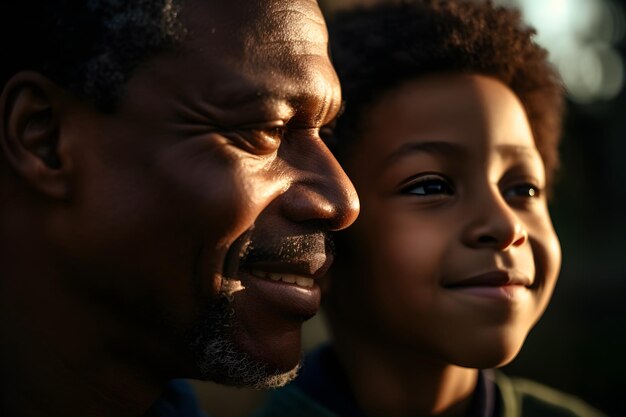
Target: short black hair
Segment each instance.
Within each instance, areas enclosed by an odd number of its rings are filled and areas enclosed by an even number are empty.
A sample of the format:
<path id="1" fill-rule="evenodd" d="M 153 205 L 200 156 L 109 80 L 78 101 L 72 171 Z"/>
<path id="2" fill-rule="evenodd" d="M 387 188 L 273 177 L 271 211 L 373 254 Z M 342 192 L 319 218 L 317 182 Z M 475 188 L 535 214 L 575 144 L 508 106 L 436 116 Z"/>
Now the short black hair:
<path id="1" fill-rule="evenodd" d="M 0 67 L 0 81 L 3 87 L 12 76 L 21 70 L 33 70 L 46 76 L 56 83 L 81 97 L 89 100 L 102 109 L 112 109 L 135 68 L 151 56 L 179 41 L 185 31 L 179 19 L 179 0 L 8 0 L 0 3 L 0 49 L 4 60 Z"/>
<path id="2" fill-rule="evenodd" d="M 368 111 L 381 95 L 405 82 L 423 76 L 440 73 L 457 72 L 486 75 L 500 80 L 518 96 L 526 111 L 536 144 L 544 163 L 549 185 L 558 166 L 558 144 L 560 137 L 564 103 L 564 90 L 559 75 L 548 61 L 546 51 L 534 42 L 535 31 L 524 24 L 518 10 L 494 6 L 491 1 L 447 0 L 416 0 L 392 4 L 387 3 L 365 8 L 358 8 L 337 13 L 329 24 L 330 38 L 333 61 L 341 81 L 346 106 L 344 114 L 338 121 L 335 131 L 334 151 L 340 160 L 347 155 L 350 147 L 358 143 L 361 128 Z"/>

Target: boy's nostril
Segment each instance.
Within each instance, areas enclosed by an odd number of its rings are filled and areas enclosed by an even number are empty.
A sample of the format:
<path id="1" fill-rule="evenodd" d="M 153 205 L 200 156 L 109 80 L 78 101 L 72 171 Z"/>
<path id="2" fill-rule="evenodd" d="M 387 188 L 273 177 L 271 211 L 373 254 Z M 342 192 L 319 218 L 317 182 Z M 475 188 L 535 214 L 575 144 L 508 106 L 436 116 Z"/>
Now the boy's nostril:
<path id="1" fill-rule="evenodd" d="M 495 237 L 488 235 L 483 235 L 478 238 L 478 242 L 482 244 L 492 244 L 497 242 L 497 240 Z"/>

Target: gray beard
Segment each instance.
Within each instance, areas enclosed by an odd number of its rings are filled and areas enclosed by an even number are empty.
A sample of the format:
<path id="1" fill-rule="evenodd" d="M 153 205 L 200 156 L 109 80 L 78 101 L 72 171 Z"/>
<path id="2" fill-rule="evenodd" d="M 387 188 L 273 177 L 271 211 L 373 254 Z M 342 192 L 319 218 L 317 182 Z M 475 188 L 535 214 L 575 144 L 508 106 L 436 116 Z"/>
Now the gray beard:
<path id="1" fill-rule="evenodd" d="M 234 313 L 228 299 L 225 295 L 220 301 L 212 304 L 203 315 L 203 319 L 195 328 L 189 339 L 189 346 L 194 355 L 202 379 L 237 387 L 245 387 L 259 389 L 277 388 L 285 385 L 296 377 L 299 369 L 299 365 L 286 372 L 282 372 L 271 368 L 263 362 L 253 358 L 249 354 L 238 347 L 233 341 L 234 331 L 233 319 Z"/>

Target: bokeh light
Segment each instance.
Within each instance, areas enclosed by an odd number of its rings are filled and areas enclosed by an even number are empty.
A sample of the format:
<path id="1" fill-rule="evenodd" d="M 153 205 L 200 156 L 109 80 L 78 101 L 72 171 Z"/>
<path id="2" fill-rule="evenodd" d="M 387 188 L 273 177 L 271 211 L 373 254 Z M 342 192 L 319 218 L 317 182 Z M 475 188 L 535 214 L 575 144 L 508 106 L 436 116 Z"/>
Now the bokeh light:
<path id="1" fill-rule="evenodd" d="M 549 50 L 551 60 L 560 71 L 571 99 L 580 103 L 589 103 L 610 100 L 619 94 L 624 84 L 624 63 L 614 46 L 623 39 L 626 28 L 623 10 L 620 5 L 611 1 L 595 0 L 495 0 L 499 4 L 518 7 L 522 12 L 526 21 L 538 30 L 537 41 Z"/>

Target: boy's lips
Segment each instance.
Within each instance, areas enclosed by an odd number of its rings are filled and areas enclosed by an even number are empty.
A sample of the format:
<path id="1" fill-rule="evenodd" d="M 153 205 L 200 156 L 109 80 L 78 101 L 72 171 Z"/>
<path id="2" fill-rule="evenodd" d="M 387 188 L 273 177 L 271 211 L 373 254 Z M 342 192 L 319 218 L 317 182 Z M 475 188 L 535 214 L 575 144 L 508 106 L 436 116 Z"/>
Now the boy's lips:
<path id="1" fill-rule="evenodd" d="M 462 294 L 475 297 L 487 298 L 509 302 L 522 299 L 529 294 L 529 290 L 533 283 L 530 277 L 516 271 L 495 270 L 471 276 L 457 281 L 447 282 L 443 285 L 445 289 L 453 291 L 458 294 Z"/>
<path id="2" fill-rule="evenodd" d="M 532 286 L 532 280 L 526 275 L 516 271 L 500 270 L 495 270 L 487 272 L 481 273 L 476 275 L 456 281 L 448 282 L 444 283 L 444 287 L 449 288 L 472 287 L 478 286 L 485 287 L 489 287 L 510 286 L 514 285 L 528 287 Z"/>

